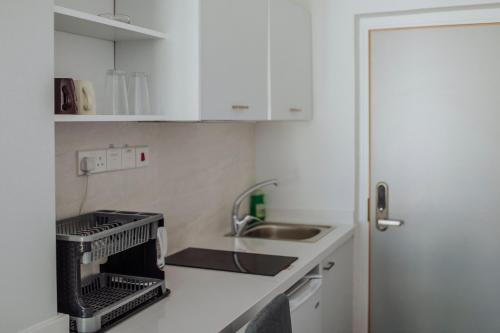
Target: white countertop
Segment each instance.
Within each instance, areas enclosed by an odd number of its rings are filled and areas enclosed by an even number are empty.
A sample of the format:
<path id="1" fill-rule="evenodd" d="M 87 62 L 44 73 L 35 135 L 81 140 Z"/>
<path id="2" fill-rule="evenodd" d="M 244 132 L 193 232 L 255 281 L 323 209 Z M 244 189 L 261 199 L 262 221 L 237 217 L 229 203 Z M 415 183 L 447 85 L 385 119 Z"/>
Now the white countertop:
<path id="1" fill-rule="evenodd" d="M 181 267 L 166 266 L 167 287 L 172 291 L 171 295 L 118 325 L 108 332 L 113 333 L 193 333 L 201 332 L 214 333 L 223 331 L 232 332 L 240 328 L 254 316 L 256 312 L 276 296 L 289 288 L 353 235 L 354 225 L 340 225 L 316 243 L 295 242 L 242 238 L 218 237 L 191 244 L 189 246 L 213 249 L 299 257 L 291 266 L 274 277 L 261 276 Z"/>

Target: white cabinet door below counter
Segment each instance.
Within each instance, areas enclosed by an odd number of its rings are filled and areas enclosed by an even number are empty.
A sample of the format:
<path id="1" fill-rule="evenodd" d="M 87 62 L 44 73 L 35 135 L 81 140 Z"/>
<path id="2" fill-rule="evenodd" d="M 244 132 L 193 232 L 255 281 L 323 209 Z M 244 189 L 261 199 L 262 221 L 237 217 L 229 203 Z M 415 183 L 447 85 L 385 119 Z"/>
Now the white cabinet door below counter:
<path id="1" fill-rule="evenodd" d="M 322 263 L 323 282 L 322 291 L 322 320 L 324 333 L 352 333 L 352 327 L 353 291 L 353 241 L 351 239 L 336 250 Z"/>

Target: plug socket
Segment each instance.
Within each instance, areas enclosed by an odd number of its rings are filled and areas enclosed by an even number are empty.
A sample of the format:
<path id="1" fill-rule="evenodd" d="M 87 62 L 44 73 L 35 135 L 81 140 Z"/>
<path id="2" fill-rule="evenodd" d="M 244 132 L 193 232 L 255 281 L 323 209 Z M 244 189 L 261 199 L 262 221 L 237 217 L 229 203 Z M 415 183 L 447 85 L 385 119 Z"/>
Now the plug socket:
<path id="1" fill-rule="evenodd" d="M 89 174 L 93 172 L 96 168 L 96 161 L 94 157 L 85 157 L 81 160 L 80 165 L 80 170 L 84 172 L 84 174 Z"/>

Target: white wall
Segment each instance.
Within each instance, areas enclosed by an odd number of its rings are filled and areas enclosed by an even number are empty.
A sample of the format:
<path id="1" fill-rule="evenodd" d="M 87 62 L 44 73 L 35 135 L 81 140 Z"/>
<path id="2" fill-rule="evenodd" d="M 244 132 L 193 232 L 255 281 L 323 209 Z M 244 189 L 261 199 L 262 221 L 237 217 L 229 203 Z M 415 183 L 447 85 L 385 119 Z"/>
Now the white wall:
<path id="1" fill-rule="evenodd" d="M 257 179 L 277 177 L 282 181 L 282 185 L 268 196 L 268 204 L 271 210 L 304 210 L 323 211 L 322 216 L 332 215 L 342 222 L 352 222 L 352 213 L 355 208 L 355 74 L 355 27 L 356 15 L 363 14 L 441 7 L 499 3 L 495 1 L 465 0 L 311 0 L 313 16 L 314 70 L 314 120 L 309 123 L 265 123 L 257 125 Z"/>
<path id="2" fill-rule="evenodd" d="M 74 9 L 83 11 L 94 14 L 113 13 L 114 9 L 114 1 L 112 0 L 54 0 L 55 4 L 58 5 Z"/>
<path id="3" fill-rule="evenodd" d="M 0 332 L 16 332 L 56 316 L 55 216 L 53 89 L 53 13 L 51 0 L 2 0 L 0 4 L 0 99 L 1 103 L 0 118 L 0 150 L 2 154 L 0 169 L 0 210 L 2 214 L 0 238 L 1 287 L 0 306 Z"/>
<path id="4" fill-rule="evenodd" d="M 299 216 L 306 223 L 310 215 L 319 222 L 327 222 L 340 223 L 344 222 L 353 223 L 353 213 L 355 209 L 356 181 L 356 46 L 356 19 L 358 15 L 473 5 L 499 4 L 499 1 L 456 0 L 310 0 L 313 14 L 314 80 L 314 121 L 307 123 L 277 123 L 257 125 L 257 180 L 275 177 L 281 179 L 283 185 L 268 194 L 268 206 L 272 216 Z M 354 332 L 366 332 L 368 311 L 368 227 L 363 225 L 356 231 L 355 242 L 355 269 Z"/>
<path id="5" fill-rule="evenodd" d="M 87 199 L 83 211 L 87 212 L 102 209 L 109 209 L 158 212 L 165 214 L 169 240 L 168 244 L 170 253 L 181 250 L 200 239 L 212 235 L 222 235 L 231 231 L 229 220 L 232 204 L 237 195 L 255 183 L 255 125 L 247 123 L 96 123 L 61 123 L 56 125 L 56 217 L 60 219 L 77 215 L 84 193 L 85 177 L 77 177 L 77 162 L 75 157 L 78 150 L 105 148 L 111 144 L 148 145 L 151 153 L 151 162 L 149 167 L 93 175 L 89 180 Z"/>

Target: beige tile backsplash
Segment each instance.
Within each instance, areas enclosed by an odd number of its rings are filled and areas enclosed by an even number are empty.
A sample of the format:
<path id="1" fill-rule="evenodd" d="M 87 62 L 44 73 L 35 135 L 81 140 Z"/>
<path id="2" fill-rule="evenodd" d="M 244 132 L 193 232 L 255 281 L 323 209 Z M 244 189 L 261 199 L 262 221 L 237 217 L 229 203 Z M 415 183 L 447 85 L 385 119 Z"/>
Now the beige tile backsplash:
<path id="1" fill-rule="evenodd" d="M 232 203 L 236 195 L 255 182 L 255 124 L 227 123 L 208 124 L 190 123 L 104 123 L 69 124 L 56 124 L 56 188 L 57 218 L 60 219 L 76 215 L 83 196 L 85 177 L 77 177 L 76 154 L 78 150 L 105 148 L 111 144 L 148 145 L 152 154 L 150 167 L 95 175 L 89 179 L 88 197 L 84 210 L 111 209 L 159 212 L 164 213 L 169 236 L 169 252 L 176 251 L 188 245 L 190 241 L 209 234 L 223 234 L 230 230 L 229 218 Z"/>

